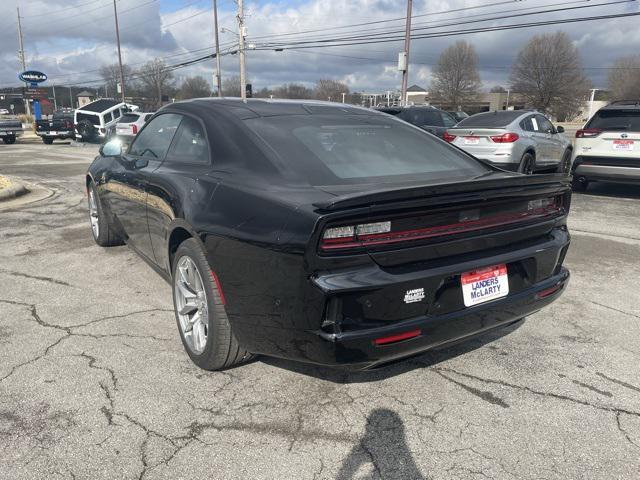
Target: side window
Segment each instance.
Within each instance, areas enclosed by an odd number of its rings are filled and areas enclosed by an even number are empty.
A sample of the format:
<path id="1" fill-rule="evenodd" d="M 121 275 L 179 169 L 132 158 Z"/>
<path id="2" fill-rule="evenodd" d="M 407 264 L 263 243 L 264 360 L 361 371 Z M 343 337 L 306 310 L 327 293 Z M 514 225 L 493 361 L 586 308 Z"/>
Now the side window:
<path id="1" fill-rule="evenodd" d="M 538 122 L 541 131 L 545 133 L 552 133 L 554 130 L 554 128 L 550 121 L 544 117 L 540 115 L 537 115 L 536 118 Z"/>
<path id="2" fill-rule="evenodd" d="M 155 118 L 145 126 L 135 139 L 130 148 L 128 153 L 135 156 L 148 157 L 161 159 L 165 156 L 182 118 L 182 116 L 177 114 L 164 114 Z"/>
<path id="3" fill-rule="evenodd" d="M 526 118 L 520 122 L 520 126 L 524 131 L 533 132 L 534 130 L 533 124 L 532 121 L 532 117 L 528 117 Z"/>
<path id="4" fill-rule="evenodd" d="M 181 123 L 167 157 L 167 162 L 174 163 L 207 163 L 209 158 L 208 148 L 203 129 L 198 121 L 189 117 L 184 117 Z"/>
<path id="5" fill-rule="evenodd" d="M 533 117 L 529 117 L 533 128 L 534 133 L 535 132 L 539 132 L 541 131 L 536 117 L 532 116 Z"/>
<path id="6" fill-rule="evenodd" d="M 108 112 L 103 114 L 104 122 L 105 125 L 113 120 L 113 117 L 112 112 Z"/>

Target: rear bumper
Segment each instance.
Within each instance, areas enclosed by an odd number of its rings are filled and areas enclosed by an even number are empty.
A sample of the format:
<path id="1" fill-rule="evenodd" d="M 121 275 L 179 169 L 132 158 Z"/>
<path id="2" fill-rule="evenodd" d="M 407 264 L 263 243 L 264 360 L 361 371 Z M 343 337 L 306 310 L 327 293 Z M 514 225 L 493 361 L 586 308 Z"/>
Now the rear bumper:
<path id="1" fill-rule="evenodd" d="M 42 137 L 68 138 L 73 138 L 76 134 L 72 131 L 57 131 L 53 133 L 49 131 L 38 131 L 37 130 L 36 135 Z"/>
<path id="2" fill-rule="evenodd" d="M 467 339 L 496 328 L 506 326 L 526 316 L 536 312 L 558 298 L 564 290 L 569 280 L 569 271 L 562 267 L 558 273 L 522 292 L 460 311 L 438 316 L 423 316 L 401 322 L 391 326 L 363 331 L 336 334 L 316 333 L 324 345 L 324 356 L 314 361 L 329 366 L 340 366 L 356 370 L 369 368 Z M 420 330 L 419 336 L 387 345 L 375 345 L 374 339 Z"/>
<path id="3" fill-rule="evenodd" d="M 20 136 L 24 133 L 23 132 L 22 130 L 9 131 L 11 130 L 2 130 L 4 131 L 0 131 L 0 137 L 7 136 L 15 137 Z"/>
<path id="4" fill-rule="evenodd" d="M 574 176 L 585 177 L 589 180 L 599 180 L 629 183 L 640 183 L 640 158 L 600 157 L 579 156 L 574 160 L 573 169 Z"/>
<path id="5" fill-rule="evenodd" d="M 287 337 L 286 344 L 295 345 L 285 356 L 306 362 L 352 369 L 365 369 L 465 339 L 494 328 L 507 325 L 539 310 L 559 297 L 569 279 L 569 272 L 562 265 L 570 240 L 566 228 L 556 228 L 546 239 L 522 243 L 520 248 L 488 250 L 480 257 L 473 259 L 468 257 L 458 262 L 424 262 L 426 268 L 412 269 L 385 268 L 373 265 L 352 270 L 322 274 L 313 279 L 313 283 L 323 294 L 327 302 L 323 328 L 304 331 L 297 330 L 281 331 L 280 335 Z M 481 267 L 506 263 L 509 273 L 509 294 L 505 297 L 471 307 L 464 307 L 459 274 Z M 331 300 L 339 298 L 344 315 L 337 328 L 326 327 L 326 322 L 331 319 Z M 419 330 L 419 334 L 414 338 L 377 346 L 374 340 Z M 404 295 L 423 288 L 424 299 L 416 302 L 407 302 Z M 358 322 L 358 318 L 369 319 Z M 348 316 L 351 320 L 344 323 Z"/>

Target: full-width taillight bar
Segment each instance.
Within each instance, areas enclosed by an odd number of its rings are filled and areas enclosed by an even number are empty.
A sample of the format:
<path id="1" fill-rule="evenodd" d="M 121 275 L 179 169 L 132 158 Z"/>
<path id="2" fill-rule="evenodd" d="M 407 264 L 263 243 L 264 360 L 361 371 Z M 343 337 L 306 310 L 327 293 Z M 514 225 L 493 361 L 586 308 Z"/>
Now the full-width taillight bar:
<path id="1" fill-rule="evenodd" d="M 346 250 L 360 247 L 377 246 L 464 233 L 511 224 L 522 221 L 546 217 L 560 213 L 562 209 L 562 197 L 548 197 L 529 201 L 526 210 L 497 214 L 483 218 L 460 221 L 455 223 L 403 230 L 392 231 L 392 221 L 385 221 L 365 224 L 331 227 L 324 232 L 320 245 L 321 250 L 327 252 L 338 250 Z"/>

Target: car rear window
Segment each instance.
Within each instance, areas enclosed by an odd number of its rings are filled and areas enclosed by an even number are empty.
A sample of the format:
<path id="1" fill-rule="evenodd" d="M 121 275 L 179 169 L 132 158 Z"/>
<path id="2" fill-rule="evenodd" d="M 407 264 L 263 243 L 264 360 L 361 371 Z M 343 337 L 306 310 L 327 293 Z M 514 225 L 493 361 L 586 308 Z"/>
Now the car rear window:
<path id="1" fill-rule="evenodd" d="M 139 118 L 139 114 L 128 113 L 126 114 L 125 114 L 120 118 L 119 123 L 132 123 L 136 122 Z"/>
<path id="2" fill-rule="evenodd" d="M 84 120 L 88 120 L 91 124 L 95 125 L 99 125 L 100 123 L 100 119 L 98 114 L 95 114 L 78 112 L 76 114 L 76 123 L 79 123 Z"/>
<path id="3" fill-rule="evenodd" d="M 416 181 L 475 176 L 487 171 L 488 167 L 430 134 L 388 116 L 339 115 L 296 115 L 244 120 L 249 128 L 265 141 L 277 155 L 283 169 L 295 171 L 314 185 L 328 185 L 402 182 L 412 180 Z"/>
<path id="4" fill-rule="evenodd" d="M 605 130 L 613 130 L 640 131 L 640 110 L 599 110 L 587 124 L 585 128 L 591 128 Z"/>
<path id="5" fill-rule="evenodd" d="M 414 125 L 420 126 L 424 125 L 433 126 L 444 126 L 443 117 L 439 111 L 419 108 L 415 108 L 411 109 L 407 109 L 401 112 L 398 117 Z"/>
<path id="6" fill-rule="evenodd" d="M 501 128 L 506 126 L 511 123 L 519 117 L 523 115 L 524 112 L 520 111 L 498 111 L 494 112 L 480 113 L 466 118 L 458 123 L 457 127 L 474 127 L 497 128 Z"/>

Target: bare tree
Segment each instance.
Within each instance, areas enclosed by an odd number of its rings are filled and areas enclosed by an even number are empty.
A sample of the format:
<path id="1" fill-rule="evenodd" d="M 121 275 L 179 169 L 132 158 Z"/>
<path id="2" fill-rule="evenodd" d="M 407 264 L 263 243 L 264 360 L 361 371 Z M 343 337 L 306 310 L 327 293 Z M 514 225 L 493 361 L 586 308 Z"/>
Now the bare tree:
<path id="1" fill-rule="evenodd" d="M 211 88 L 206 79 L 201 76 L 187 77 L 182 84 L 178 92 L 178 98 L 182 100 L 186 99 L 206 97 L 211 96 Z"/>
<path id="2" fill-rule="evenodd" d="M 507 91 L 504 87 L 500 85 L 496 85 L 490 89 L 490 93 L 507 93 Z"/>
<path id="3" fill-rule="evenodd" d="M 100 75 L 105 82 L 106 92 L 109 97 L 117 98 L 119 95 L 117 91 L 117 86 L 120 82 L 120 72 L 118 63 L 113 63 L 115 64 L 103 65 L 100 69 Z M 132 68 L 125 64 L 123 64 L 123 73 L 126 91 L 128 89 L 130 82 L 130 78 L 133 72 Z"/>
<path id="4" fill-rule="evenodd" d="M 586 98 L 591 83 L 583 73 L 578 50 L 572 43 L 568 35 L 562 32 L 557 33 L 534 36 L 520 52 L 512 68 L 510 79 L 512 91 L 516 92 L 522 95 L 528 104 L 541 111 L 555 115 L 559 120 L 578 112 L 582 101 Z"/>
<path id="5" fill-rule="evenodd" d="M 223 96 L 228 97 L 241 97 L 241 82 L 239 76 L 228 76 L 223 78 L 222 85 L 222 92 Z"/>
<path id="6" fill-rule="evenodd" d="M 345 84 L 336 80 L 330 79 L 321 79 L 317 81 L 314 89 L 315 97 L 320 100 L 342 101 L 342 93 L 349 94 L 349 87 Z"/>
<path id="7" fill-rule="evenodd" d="M 174 79 L 172 71 L 168 69 L 166 63 L 159 57 L 144 64 L 138 72 L 141 83 L 147 95 L 152 98 L 155 98 L 157 107 L 162 106 L 162 101 L 163 93 L 167 95 L 173 89 Z"/>
<path id="8" fill-rule="evenodd" d="M 314 98 L 314 92 L 310 89 L 301 84 L 289 83 L 276 88 L 273 93 L 275 97 L 279 98 L 290 99 L 309 99 Z"/>
<path id="9" fill-rule="evenodd" d="M 464 103 L 477 93 L 481 85 L 478 69 L 478 57 L 472 44 L 465 41 L 458 41 L 442 52 L 439 58 L 437 66 L 433 75 L 433 80 L 431 86 L 433 96 L 439 99 L 442 103 L 457 109 L 461 108 Z"/>
<path id="10" fill-rule="evenodd" d="M 611 96 L 614 100 L 627 99 L 636 99 L 640 98 L 640 55 L 634 55 L 619 58 L 615 61 L 613 67 L 610 71 L 608 77 L 608 84 Z"/>

